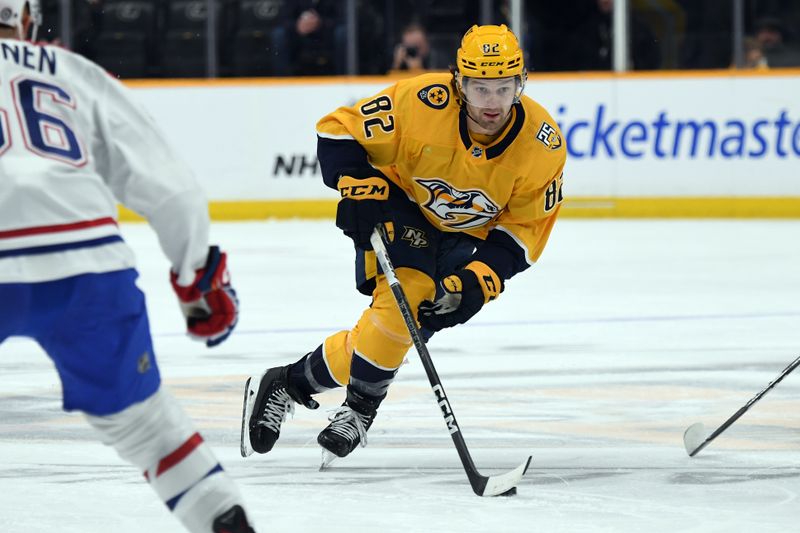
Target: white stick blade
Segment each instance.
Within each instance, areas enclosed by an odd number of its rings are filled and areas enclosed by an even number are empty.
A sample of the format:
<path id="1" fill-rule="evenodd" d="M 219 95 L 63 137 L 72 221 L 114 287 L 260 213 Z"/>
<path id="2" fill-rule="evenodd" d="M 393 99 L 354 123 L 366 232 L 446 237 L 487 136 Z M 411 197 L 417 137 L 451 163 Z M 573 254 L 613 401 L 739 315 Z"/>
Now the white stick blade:
<path id="1" fill-rule="evenodd" d="M 706 431 L 704 425 L 699 422 L 688 427 L 685 432 L 683 438 L 686 451 L 690 456 L 705 440 L 706 436 Z"/>
<path id="2" fill-rule="evenodd" d="M 528 456 L 528 460 L 513 470 L 497 476 L 490 476 L 484 489 L 482 496 L 496 496 L 506 492 L 517 485 L 527 470 L 532 458 Z"/>

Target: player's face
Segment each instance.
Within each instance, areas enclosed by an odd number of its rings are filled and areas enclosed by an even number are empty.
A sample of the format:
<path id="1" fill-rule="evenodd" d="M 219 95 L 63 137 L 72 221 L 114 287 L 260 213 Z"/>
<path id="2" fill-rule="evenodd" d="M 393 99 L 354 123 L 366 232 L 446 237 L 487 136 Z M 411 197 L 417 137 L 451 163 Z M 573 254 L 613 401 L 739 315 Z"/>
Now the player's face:
<path id="1" fill-rule="evenodd" d="M 517 87 L 517 80 L 514 76 L 509 78 L 490 79 L 464 78 L 462 86 L 469 116 L 480 129 L 479 133 L 496 134 L 505 124 L 516 95 Z"/>

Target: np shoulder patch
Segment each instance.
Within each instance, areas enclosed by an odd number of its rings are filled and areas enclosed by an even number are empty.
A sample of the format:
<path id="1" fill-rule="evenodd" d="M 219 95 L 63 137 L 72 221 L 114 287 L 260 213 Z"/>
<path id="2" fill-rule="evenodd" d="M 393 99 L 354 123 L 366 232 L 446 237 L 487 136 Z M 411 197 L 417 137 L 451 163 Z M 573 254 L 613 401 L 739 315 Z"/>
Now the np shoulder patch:
<path id="1" fill-rule="evenodd" d="M 417 94 L 418 98 L 424 103 L 430 107 L 436 109 L 443 109 L 449 104 L 450 94 L 448 87 L 442 84 L 434 84 L 423 88 Z"/>
<path id="2" fill-rule="evenodd" d="M 543 121 L 537 133 L 536 138 L 550 150 L 558 150 L 562 145 L 562 140 L 560 135 L 554 127 Z"/>

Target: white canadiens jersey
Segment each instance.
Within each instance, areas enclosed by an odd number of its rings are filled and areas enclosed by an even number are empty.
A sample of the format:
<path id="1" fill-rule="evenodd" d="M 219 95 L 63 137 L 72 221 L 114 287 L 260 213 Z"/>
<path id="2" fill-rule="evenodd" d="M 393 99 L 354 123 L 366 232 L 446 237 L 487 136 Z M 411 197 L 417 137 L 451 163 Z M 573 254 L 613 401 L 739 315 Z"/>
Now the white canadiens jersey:
<path id="1" fill-rule="evenodd" d="M 12 39 L 0 39 L 0 283 L 49 281 L 86 273 L 102 273 L 134 267 L 133 253 L 123 241 L 117 223 L 117 200 L 145 217 L 158 234 L 159 240 L 182 284 L 192 283 L 194 269 L 201 267 L 207 254 L 209 221 L 206 199 L 187 165 L 171 149 L 154 122 L 123 85 L 93 63 L 69 51 L 51 46 L 40 46 Z"/>

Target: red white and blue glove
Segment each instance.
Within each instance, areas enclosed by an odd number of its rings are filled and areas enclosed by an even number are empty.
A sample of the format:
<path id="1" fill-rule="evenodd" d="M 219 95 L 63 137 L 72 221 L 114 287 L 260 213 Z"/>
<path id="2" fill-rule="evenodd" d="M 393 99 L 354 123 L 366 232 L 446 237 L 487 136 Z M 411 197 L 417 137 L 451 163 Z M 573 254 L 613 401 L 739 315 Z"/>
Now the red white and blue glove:
<path id="1" fill-rule="evenodd" d="M 179 301 L 182 312 L 186 318 L 188 335 L 194 339 L 204 341 L 209 347 L 218 345 L 226 339 L 237 324 L 239 303 L 236 293 L 230 283 L 230 275 L 227 269 L 227 255 L 216 246 L 210 246 L 205 266 L 197 270 L 193 283 L 188 286 L 182 286 L 177 283 L 178 274 L 170 271 L 170 281 Z"/>
<path id="2" fill-rule="evenodd" d="M 418 318 L 421 325 L 425 328 L 434 332 L 466 322 L 481 310 L 484 304 L 497 298 L 503 289 L 502 279 L 487 265 L 478 261 L 472 261 L 466 267 L 451 274 L 442 279 L 440 285 L 445 293 L 433 302 L 428 300 L 421 302 L 418 309 Z"/>

